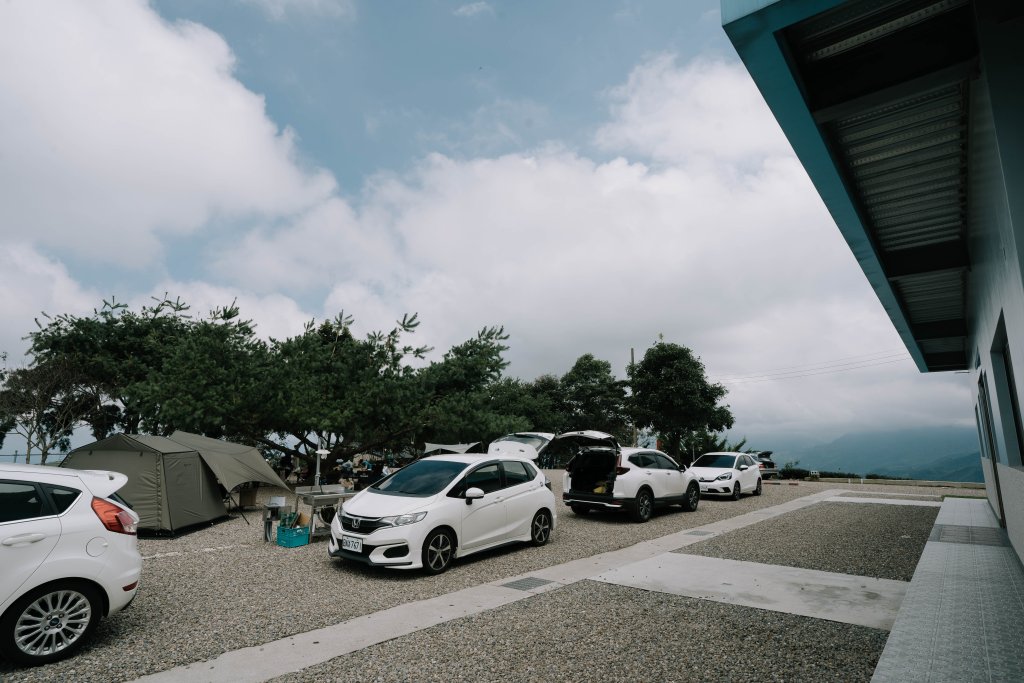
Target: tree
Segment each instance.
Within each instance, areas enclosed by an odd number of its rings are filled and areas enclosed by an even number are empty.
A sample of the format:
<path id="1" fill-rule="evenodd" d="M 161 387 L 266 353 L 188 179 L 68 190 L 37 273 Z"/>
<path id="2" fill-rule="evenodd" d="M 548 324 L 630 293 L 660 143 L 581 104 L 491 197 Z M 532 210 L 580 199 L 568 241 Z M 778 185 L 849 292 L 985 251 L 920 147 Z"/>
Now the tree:
<path id="1" fill-rule="evenodd" d="M 45 464 L 49 453 L 56 449 L 66 451 L 69 447 L 71 434 L 81 418 L 92 407 L 92 397 L 84 393 L 76 392 L 76 368 L 65 360 L 55 359 L 22 368 L 0 371 L 0 422 L 10 427 L 26 440 L 26 462 L 30 462 L 31 454 L 37 450 L 41 457 L 41 464 Z"/>
<path id="2" fill-rule="evenodd" d="M 591 354 L 584 354 L 577 359 L 573 366 L 560 380 L 561 399 L 564 403 L 564 421 L 558 431 L 592 429 L 610 433 L 622 442 L 630 441 L 630 428 L 625 406 L 626 393 L 624 381 L 616 380 L 611 371 L 611 363 L 596 358 Z"/>
<path id="3" fill-rule="evenodd" d="M 722 385 L 710 383 L 706 378 L 704 365 L 688 347 L 659 341 L 649 348 L 640 362 L 629 364 L 628 371 L 632 393 L 628 402 L 629 412 L 638 428 L 651 428 L 658 433 L 666 450 L 688 462 L 692 459 L 687 448 L 694 433 L 720 432 L 733 426 L 733 417 L 728 406 L 720 404 L 727 391 Z"/>

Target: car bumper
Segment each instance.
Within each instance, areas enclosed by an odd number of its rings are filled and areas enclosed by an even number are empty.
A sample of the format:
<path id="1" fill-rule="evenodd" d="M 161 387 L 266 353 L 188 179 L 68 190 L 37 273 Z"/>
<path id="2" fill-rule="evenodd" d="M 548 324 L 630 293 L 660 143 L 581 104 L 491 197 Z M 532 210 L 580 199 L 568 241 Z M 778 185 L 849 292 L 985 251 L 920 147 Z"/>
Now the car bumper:
<path id="1" fill-rule="evenodd" d="M 703 482 L 699 482 L 701 494 L 731 494 L 733 491 L 733 486 L 735 482 L 731 480 L 724 480 L 726 481 Z"/>
<path id="2" fill-rule="evenodd" d="M 563 493 L 563 504 L 570 505 L 579 504 L 595 507 L 602 507 L 610 509 L 623 509 L 632 502 L 632 499 L 620 498 L 616 498 L 594 494 L 586 494 L 571 492 L 569 493 Z"/>
<path id="3" fill-rule="evenodd" d="M 424 525 L 418 524 L 408 525 L 408 530 L 403 527 L 380 529 L 371 534 L 363 535 L 337 529 L 332 525 L 327 554 L 332 558 L 355 561 L 374 566 L 408 569 L 422 568 L 421 550 L 427 529 Z M 359 539 L 363 550 L 358 552 L 342 548 L 341 536 Z M 424 530 L 411 528 L 423 526 Z"/>

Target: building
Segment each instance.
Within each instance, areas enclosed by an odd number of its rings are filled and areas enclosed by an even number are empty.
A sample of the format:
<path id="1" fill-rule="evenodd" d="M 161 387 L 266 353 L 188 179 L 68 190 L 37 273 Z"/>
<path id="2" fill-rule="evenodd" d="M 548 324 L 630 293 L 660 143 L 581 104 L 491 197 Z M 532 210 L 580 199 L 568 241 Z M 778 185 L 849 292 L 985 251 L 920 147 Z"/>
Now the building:
<path id="1" fill-rule="evenodd" d="M 1024 401 L 1024 55 L 1024 2 L 1013 0 L 722 0 L 722 25 L 792 145 L 921 372 L 970 371 L 988 499 L 1019 557 L 1024 557 L 1024 478 L 1021 406 Z"/>

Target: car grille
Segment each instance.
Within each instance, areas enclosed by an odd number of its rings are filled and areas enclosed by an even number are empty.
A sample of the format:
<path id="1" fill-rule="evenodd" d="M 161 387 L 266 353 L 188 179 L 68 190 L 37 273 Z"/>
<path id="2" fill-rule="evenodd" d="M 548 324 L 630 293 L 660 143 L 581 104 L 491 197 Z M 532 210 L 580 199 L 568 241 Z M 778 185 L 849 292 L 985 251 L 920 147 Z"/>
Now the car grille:
<path id="1" fill-rule="evenodd" d="M 343 529 L 346 531 L 363 534 L 370 534 L 378 529 L 391 526 L 381 522 L 376 518 L 368 518 L 355 516 L 346 514 L 342 514 L 341 520 Z"/>

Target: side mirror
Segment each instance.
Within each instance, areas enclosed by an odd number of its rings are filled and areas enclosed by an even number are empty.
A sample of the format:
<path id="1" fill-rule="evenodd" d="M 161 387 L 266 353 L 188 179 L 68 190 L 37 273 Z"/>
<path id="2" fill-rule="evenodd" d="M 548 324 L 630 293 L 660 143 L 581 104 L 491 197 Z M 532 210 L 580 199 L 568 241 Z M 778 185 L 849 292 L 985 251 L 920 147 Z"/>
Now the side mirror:
<path id="1" fill-rule="evenodd" d="M 747 465 L 740 465 L 738 469 L 740 470 L 738 471 L 745 471 L 749 468 L 748 467 Z"/>
<path id="2" fill-rule="evenodd" d="M 466 505 L 471 505 L 473 500 L 483 498 L 485 494 L 483 490 L 477 487 L 471 487 L 465 491 Z"/>

